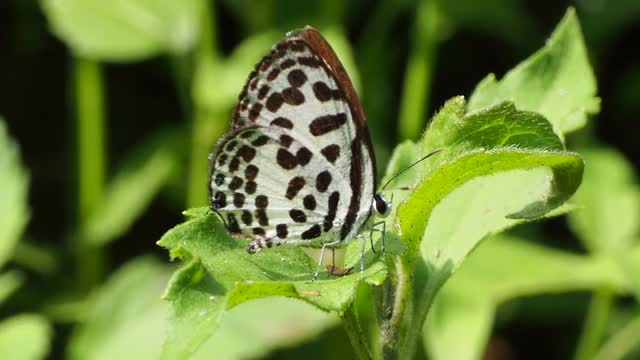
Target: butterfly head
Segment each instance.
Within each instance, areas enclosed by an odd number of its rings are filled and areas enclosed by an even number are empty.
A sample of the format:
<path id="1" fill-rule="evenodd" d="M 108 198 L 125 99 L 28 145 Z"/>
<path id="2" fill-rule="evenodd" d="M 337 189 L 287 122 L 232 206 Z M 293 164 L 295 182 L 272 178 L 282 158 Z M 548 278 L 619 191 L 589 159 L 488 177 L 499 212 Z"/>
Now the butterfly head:
<path id="1" fill-rule="evenodd" d="M 381 193 L 374 194 L 372 205 L 372 211 L 382 218 L 386 217 L 390 214 L 392 206 L 392 202 L 386 199 Z"/>

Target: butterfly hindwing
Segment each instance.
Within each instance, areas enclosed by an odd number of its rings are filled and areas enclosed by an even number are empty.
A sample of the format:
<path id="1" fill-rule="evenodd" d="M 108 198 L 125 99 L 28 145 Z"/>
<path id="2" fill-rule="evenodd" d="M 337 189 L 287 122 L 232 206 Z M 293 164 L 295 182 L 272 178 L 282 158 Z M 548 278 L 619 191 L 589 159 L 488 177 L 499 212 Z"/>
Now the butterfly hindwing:
<path id="1" fill-rule="evenodd" d="M 316 30 L 308 28 L 289 36 L 277 44 L 256 66 L 239 97 L 239 102 L 234 112 L 231 131 L 218 145 L 212 157 L 210 180 L 211 207 L 220 214 L 232 234 L 255 238 L 251 246 L 260 247 L 283 243 L 314 245 L 345 239 L 356 232 L 368 217 L 374 187 L 374 160 L 363 114 L 356 94 L 346 73 L 331 48 Z"/>

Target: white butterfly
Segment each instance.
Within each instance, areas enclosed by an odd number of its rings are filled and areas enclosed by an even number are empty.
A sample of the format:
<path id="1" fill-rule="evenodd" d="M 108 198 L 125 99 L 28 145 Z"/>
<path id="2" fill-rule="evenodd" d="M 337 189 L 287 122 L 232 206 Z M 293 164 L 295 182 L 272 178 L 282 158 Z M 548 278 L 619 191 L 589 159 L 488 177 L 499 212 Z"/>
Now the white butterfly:
<path id="1" fill-rule="evenodd" d="M 255 67 L 241 93 L 233 117 L 231 131 L 220 140 L 211 156 L 209 184 L 211 207 L 222 218 L 231 235 L 252 238 L 246 249 L 250 253 L 275 245 L 290 244 L 309 246 L 322 246 L 322 257 L 325 247 L 333 248 L 358 235 L 373 213 L 384 217 L 389 214 L 392 205 L 380 194 L 375 194 L 375 159 L 365 118 L 359 99 L 345 70 L 332 48 L 317 30 L 308 27 L 291 33 L 272 48 Z"/>

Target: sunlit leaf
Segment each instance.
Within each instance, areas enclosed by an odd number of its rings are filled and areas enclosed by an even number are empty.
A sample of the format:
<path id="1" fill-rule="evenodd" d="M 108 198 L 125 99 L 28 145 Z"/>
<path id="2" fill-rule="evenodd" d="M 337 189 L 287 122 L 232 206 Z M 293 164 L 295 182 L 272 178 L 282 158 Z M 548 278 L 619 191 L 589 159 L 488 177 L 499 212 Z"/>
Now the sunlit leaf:
<path id="1" fill-rule="evenodd" d="M 334 314 L 327 313 L 317 309 L 310 305 L 300 301 L 278 297 L 262 299 L 244 303 L 228 311 L 222 319 L 219 328 L 209 340 L 205 342 L 192 358 L 195 360 L 200 359 L 225 359 L 229 360 L 238 359 L 257 358 L 265 355 L 275 348 L 281 347 L 292 346 L 319 335 L 321 331 L 338 323 L 338 317 Z"/>
<path id="2" fill-rule="evenodd" d="M 628 291 L 623 275 L 612 262 L 606 259 L 575 254 L 538 245 L 513 236 L 501 235 L 484 241 L 473 254 L 465 262 L 460 269 L 444 286 L 437 296 L 424 328 L 426 350 L 434 360 L 445 359 L 481 359 L 492 327 L 494 315 L 498 306 L 505 301 L 518 297 L 548 293 L 560 293 L 595 289 L 601 286 L 608 286 L 622 292 Z"/>
<path id="3" fill-rule="evenodd" d="M 71 48 L 76 55 L 107 61 L 132 61 L 139 60 L 162 53 L 182 53 L 192 48 L 195 44 L 199 34 L 200 15 L 204 9 L 202 0 L 183 0 L 179 1 L 165 0 L 122 0 L 112 1 L 90 0 L 41 0 L 40 2 L 53 32 Z"/>
<path id="4" fill-rule="evenodd" d="M 29 178 L 27 173 L 20 161 L 20 158 L 18 146 L 9 137 L 4 120 L 0 117 L 0 268 L 12 254 L 15 245 L 20 238 L 29 218 L 29 212 L 27 200 L 27 195 L 29 184 Z"/>
<path id="5" fill-rule="evenodd" d="M 581 208 L 569 216 L 570 223 L 581 239 L 590 250 L 595 251 L 619 250 L 626 251 L 640 235 L 640 189 L 631 164 L 619 153 L 611 149 L 594 146 L 580 149 L 580 153 L 584 156 L 587 165 L 582 186 L 575 196 L 575 201 Z"/>
<path id="6" fill-rule="evenodd" d="M 169 268 L 149 258 L 139 258 L 128 263 L 119 270 L 96 292 L 87 318 L 75 330 L 69 344 L 68 357 L 72 359 L 157 359 L 160 355 L 163 341 L 167 332 L 168 306 L 161 298 L 162 292 L 171 272 Z"/>
<path id="7" fill-rule="evenodd" d="M 171 256 L 185 258 L 189 263 L 174 274 L 164 297 L 171 302 L 173 310 L 172 328 L 164 345 L 163 356 L 167 358 L 183 357 L 194 352 L 215 332 L 225 311 L 248 300 L 273 296 L 283 296 L 302 300 L 323 310 L 342 313 L 353 300 L 361 275 L 357 272 L 341 277 L 330 277 L 325 270 L 316 282 L 308 283 L 316 269 L 316 263 L 297 247 L 285 247 L 270 249 L 251 255 L 245 251 L 246 241 L 230 237 L 223 225 L 214 214 L 209 214 L 191 219 L 167 232 L 158 244 L 170 250 Z M 380 284 L 386 276 L 386 270 L 381 260 L 366 264 L 364 280 L 373 284 Z M 356 265 L 348 262 L 346 266 Z"/>
<path id="8" fill-rule="evenodd" d="M 24 281 L 23 274 L 17 271 L 8 271 L 0 274 L 0 304 L 4 302 Z"/>
<path id="9" fill-rule="evenodd" d="M 557 27 L 544 47 L 509 72 L 498 82 L 492 73 L 478 84 L 469 101 L 468 110 L 476 110 L 506 100 L 512 99 L 518 109 L 539 112 L 549 120 L 557 133 L 561 136 L 584 126 L 589 115 L 599 112 L 599 100 L 596 96 L 596 82 L 588 58 L 579 24 L 574 10 L 570 9 Z"/>
<path id="10" fill-rule="evenodd" d="M 108 185 L 105 196 L 97 207 L 90 215 L 83 227 L 80 234 L 87 242 L 95 244 L 104 244 L 122 235 L 139 216 L 143 213 L 154 197 L 169 179 L 178 164 L 178 157 L 175 151 L 176 137 L 175 132 L 163 130 L 151 137 L 138 148 L 134 150 L 130 158 L 126 160 L 114 178 Z"/>
<path id="11" fill-rule="evenodd" d="M 33 314 L 21 314 L 6 319 L 0 322 L 0 358 L 4 359 L 21 360 L 34 360 L 45 359 L 49 353 L 50 339 L 53 331 L 45 318 L 39 315 Z"/>

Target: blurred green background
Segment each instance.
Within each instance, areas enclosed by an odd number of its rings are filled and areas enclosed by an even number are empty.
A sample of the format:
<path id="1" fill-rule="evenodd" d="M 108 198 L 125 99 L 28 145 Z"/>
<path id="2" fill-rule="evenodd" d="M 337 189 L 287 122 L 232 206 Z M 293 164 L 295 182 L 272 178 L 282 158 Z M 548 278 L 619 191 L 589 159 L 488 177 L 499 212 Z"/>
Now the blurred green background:
<path id="1" fill-rule="evenodd" d="M 640 46 L 640 2 L 636 0 L 528 1 L 512 0 L 408 1 L 350 1 L 148 0 L 144 1 L 64 0 L 3 0 L 0 4 L 0 115 L 5 121 L 8 135 L 19 145 L 19 153 L 5 161 L 22 161 L 16 168 L 3 167 L 2 182 L 22 207 L 7 195 L 0 223 L 7 223 L 9 243 L 1 282 L 0 290 L 9 294 L 0 306 L 0 318 L 7 319 L 17 314 L 36 314 L 29 334 L 41 333 L 41 352 L 16 358 L 109 358 L 118 353 L 117 344 L 126 344 L 131 324 L 124 322 L 115 331 L 105 314 L 119 313 L 115 304 L 135 295 L 141 309 L 159 298 L 170 272 L 166 252 L 154 244 L 165 232 L 183 219 L 180 210 L 206 204 L 207 155 L 218 136 L 227 129 L 233 104 L 252 66 L 286 31 L 310 24 L 322 31 L 340 54 L 361 95 L 381 173 L 393 148 L 401 139 L 417 139 L 433 114 L 450 97 L 470 94 L 477 82 L 493 71 L 499 77 L 544 44 L 546 38 L 569 6 L 575 6 L 598 82 L 602 105 L 600 114 L 583 130 L 567 141 L 570 146 L 596 140 L 616 148 L 636 169 L 640 161 L 640 122 Z M 494 359 L 571 358 L 591 299 L 587 292 L 534 296 L 503 304 L 485 356 Z M 349 358 L 352 352 L 342 329 L 326 319 L 303 340 L 284 337 L 254 355 L 278 358 Z M 518 229 L 524 234 L 533 233 L 547 245 L 579 253 L 586 251 L 561 217 L 538 226 Z M 96 338 L 112 333 L 110 350 L 96 351 Z M 630 296 L 615 299 L 626 309 L 637 307 Z"/>

